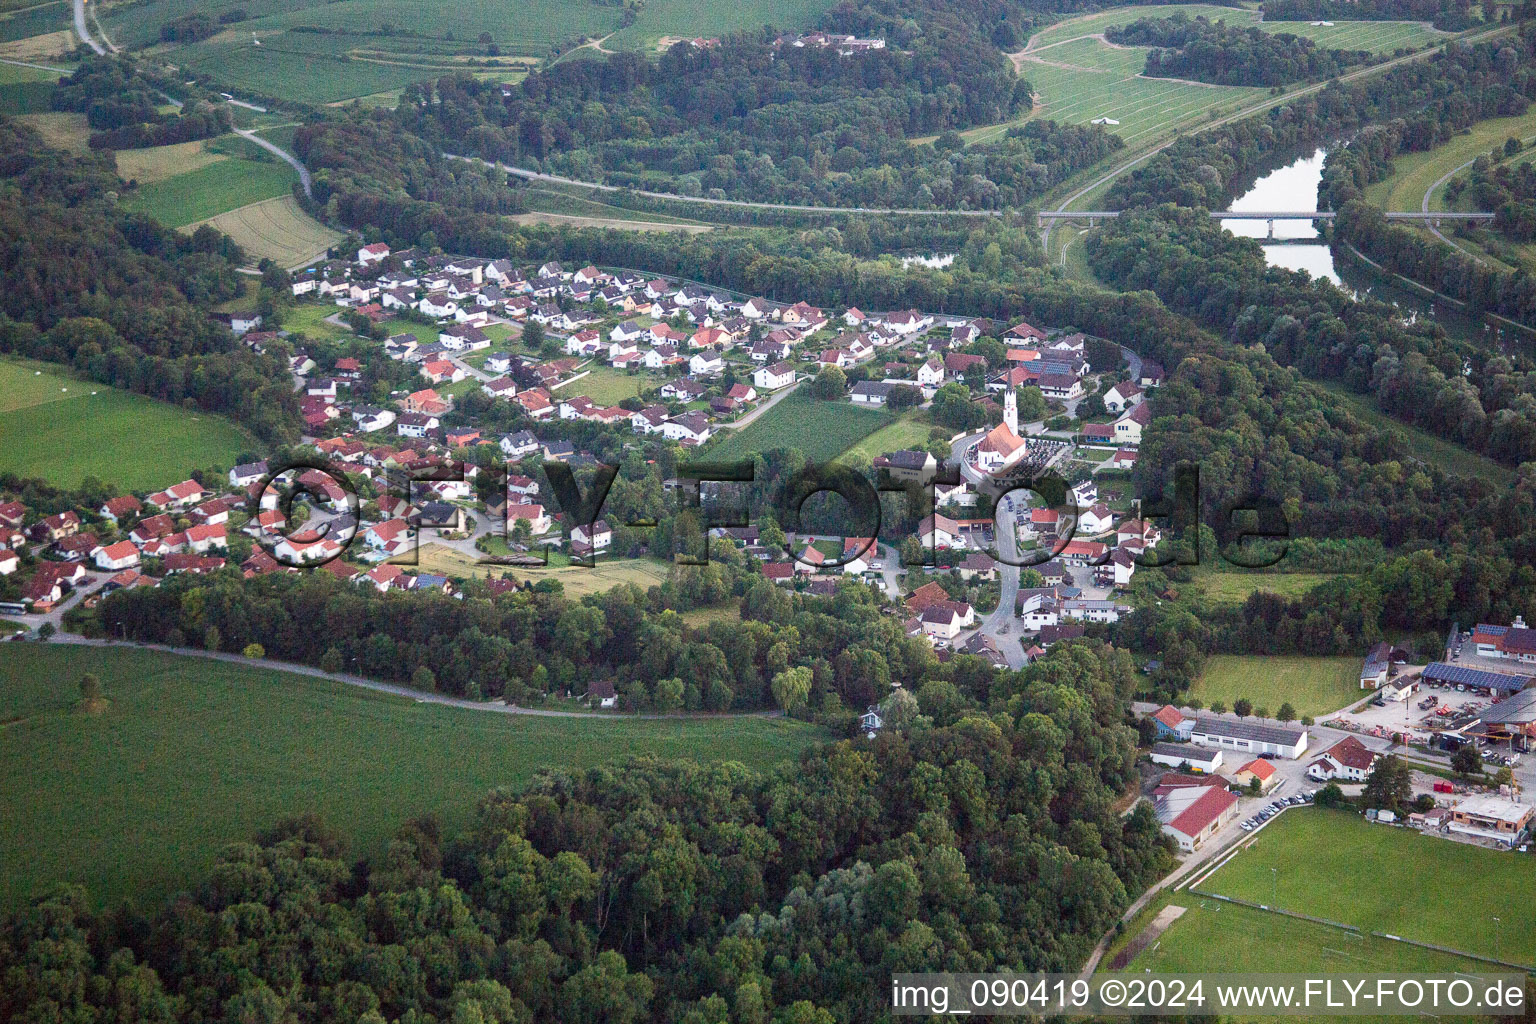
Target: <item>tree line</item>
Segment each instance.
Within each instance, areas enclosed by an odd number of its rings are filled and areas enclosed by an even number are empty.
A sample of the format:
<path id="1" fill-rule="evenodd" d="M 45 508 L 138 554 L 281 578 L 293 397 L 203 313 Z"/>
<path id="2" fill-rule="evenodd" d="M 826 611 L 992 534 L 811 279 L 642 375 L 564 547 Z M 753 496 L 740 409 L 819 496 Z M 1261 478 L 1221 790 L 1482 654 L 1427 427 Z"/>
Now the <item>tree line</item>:
<path id="1" fill-rule="evenodd" d="M 1290 33 L 1273 33 L 1257 27 L 1232 27 L 1222 21 L 1212 22 L 1203 15 L 1192 19 L 1182 12 L 1163 18 L 1143 18 L 1123 26 L 1110 26 L 1104 35 L 1110 42 L 1123 45 L 1152 47 L 1146 57 L 1145 74 L 1150 77 L 1184 78 L 1219 85 L 1276 87 L 1300 81 L 1317 81 L 1335 76 L 1349 68 L 1371 62 L 1375 56 L 1368 50 L 1348 50 L 1318 47 L 1314 40 Z"/>
<path id="2" fill-rule="evenodd" d="M 87 59 L 54 89 L 51 102 L 54 110 L 84 113 L 91 128 L 90 148 L 111 150 L 159 146 L 219 136 L 228 133 L 233 125 L 228 106 L 194 99 L 175 112 L 163 114 L 158 109 L 163 100 L 161 82 L 146 73 L 128 57 L 98 56 Z"/>
<path id="3" fill-rule="evenodd" d="M 1341 20 L 1381 20 L 1430 21 L 1435 28 L 1449 32 L 1459 32 L 1483 23 L 1485 19 L 1474 12 L 1472 0 L 1265 0 L 1261 7 L 1266 20 L 1275 21 L 1334 19 Z"/>
<path id="4" fill-rule="evenodd" d="M 32 126 L 0 117 L 0 234 L 7 256 L 0 268 L 0 351 L 69 365 L 90 379 L 170 402 L 185 402 L 232 417 L 268 443 L 298 439 L 297 407 L 285 362 L 253 352 L 208 315 L 211 305 L 242 295 L 240 250 L 226 237 L 204 226 L 189 237 L 114 205 L 119 182 L 110 155 L 73 156 L 48 148 Z"/>
<path id="5" fill-rule="evenodd" d="M 1139 891 L 1172 866 L 1172 856 L 1148 803 L 1122 817 L 1118 800 L 1136 782 L 1134 732 L 1121 718 L 1135 676 L 1126 654 L 1079 641 L 1020 673 L 1004 674 L 980 702 L 939 676 L 892 702 L 892 723 L 875 741 L 827 743 L 772 771 L 644 758 L 576 773 L 545 771 L 522 791 L 492 791 L 462 833 L 449 835 L 434 817 L 413 819 L 369 862 L 348 854 L 344 839 L 310 816 L 284 820 L 246 842 L 230 844 L 188 892 L 156 908 L 92 910 L 88 893 L 65 887 L 0 919 L 0 1017 L 193 1021 L 311 1020 L 500 1022 L 834 1024 L 885 1020 L 892 971 L 1073 970 Z"/>

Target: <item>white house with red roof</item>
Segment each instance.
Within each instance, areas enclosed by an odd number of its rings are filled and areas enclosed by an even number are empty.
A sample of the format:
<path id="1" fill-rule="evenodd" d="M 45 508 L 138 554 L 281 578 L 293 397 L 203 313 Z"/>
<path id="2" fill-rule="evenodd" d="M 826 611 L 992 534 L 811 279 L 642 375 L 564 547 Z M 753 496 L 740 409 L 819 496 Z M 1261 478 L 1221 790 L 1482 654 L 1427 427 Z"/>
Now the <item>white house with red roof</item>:
<path id="1" fill-rule="evenodd" d="M 94 555 L 95 563 L 100 570 L 115 572 L 137 566 L 141 560 L 138 548 L 130 540 L 123 540 L 110 545 L 97 549 Z"/>
<path id="2" fill-rule="evenodd" d="M 196 481 L 188 479 L 169 488 L 149 495 L 146 500 L 151 504 L 163 510 L 187 508 L 201 500 L 205 492 Z"/>
<path id="3" fill-rule="evenodd" d="M 1320 781 L 1364 782 L 1381 755 L 1368 749 L 1355 736 L 1345 738 L 1314 760 L 1307 768 L 1307 777 Z"/>
<path id="4" fill-rule="evenodd" d="M 390 249 L 387 244 L 380 242 L 366 245 L 360 248 L 357 253 L 356 263 L 365 267 L 380 263 L 390 255 Z"/>

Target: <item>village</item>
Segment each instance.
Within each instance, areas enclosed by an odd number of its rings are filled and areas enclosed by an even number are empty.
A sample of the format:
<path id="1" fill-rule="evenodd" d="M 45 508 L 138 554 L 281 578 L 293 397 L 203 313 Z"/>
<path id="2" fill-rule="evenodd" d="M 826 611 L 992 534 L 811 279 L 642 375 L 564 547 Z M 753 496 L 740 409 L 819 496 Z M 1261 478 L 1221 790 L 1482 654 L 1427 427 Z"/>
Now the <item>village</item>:
<path id="1" fill-rule="evenodd" d="M 1503 850 L 1527 849 L 1536 820 L 1536 809 L 1521 794 L 1536 788 L 1536 765 L 1525 758 L 1536 741 L 1536 633 L 1518 617 L 1509 625 L 1480 623 L 1470 632 L 1451 630 L 1442 660 L 1411 666 L 1408 652 L 1385 641 L 1373 645 L 1361 663 L 1359 700 L 1320 721 L 1285 721 L 1162 705 L 1136 705 L 1145 727 L 1144 797 L 1153 804 L 1164 831 L 1189 858 L 1207 859 L 1242 841 L 1285 810 L 1318 800 L 1322 787 L 1336 786 L 1338 798 L 1359 798 L 1384 759 L 1392 756 L 1407 771 L 1409 806 L 1399 810 L 1367 809 L 1369 821 L 1415 829 L 1426 835 Z"/>
<path id="2" fill-rule="evenodd" d="M 264 460 L 230 468 L 226 478 L 170 482 L 162 492 L 118 495 L 100 507 L 40 514 L 15 501 L 0 502 L 0 573 L 21 581 L 2 608 L 30 626 L 57 625 L 67 605 L 124 587 L 151 586 L 169 574 L 218 572 L 230 557 L 245 577 L 312 566 L 381 591 L 427 589 L 453 594 L 461 580 L 409 564 L 424 531 L 468 556 L 490 549 L 513 560 L 553 550 L 588 561 L 611 556 L 615 530 L 607 521 L 568 523 L 539 467 L 557 461 L 577 469 L 597 465 L 596 457 L 548 428 L 573 421 L 610 428 L 626 447 L 672 445 L 688 453 L 741 430 L 785 398 L 832 375 L 848 407 L 925 407 L 946 384 L 956 383 L 994 427 L 951 437 L 946 459 L 916 448 L 884 452 L 872 468 L 927 485 L 945 464 L 960 471 L 958 484 L 934 486 L 934 511 L 917 526 L 924 564 L 904 566 L 897 539 L 792 537 L 784 550 L 765 549 L 752 529 L 717 532 L 749 551 L 774 583 L 826 596 L 851 577 L 880 587 L 913 636 L 926 637 L 943 659 L 958 651 L 1017 668 L 1094 623 L 1112 622 L 1129 609 L 1112 599 L 1135 573 L 1135 556 L 1158 542 L 1158 529 L 1131 516 L 1123 482 L 1150 416 L 1145 397 L 1164 371 L 1127 350 L 1110 349 L 1130 370 L 1092 366 L 1083 334 L 901 310 L 870 313 L 771 301 L 620 270 L 425 255 L 372 243 L 295 275 L 291 294 L 335 325 L 351 325 L 419 387 L 393 387 L 385 401 L 357 356 L 321 357 L 249 311 L 226 314 L 230 329 L 252 348 L 287 345 L 311 451 L 334 471 L 270 472 Z M 1048 468 L 1071 472 L 1076 480 L 1066 509 L 1028 508 L 1022 491 L 1001 498 L 988 517 L 974 515 L 1020 474 Z M 478 489 L 477 449 L 491 452 L 509 468 L 506 493 L 488 500 Z M 492 430 L 462 410 L 471 390 L 485 397 L 506 429 Z M 1002 367 L 968 349 L 990 334 L 1007 346 Z M 1103 413 L 1073 429 L 1060 426 L 1093 394 Z M 633 395 L 614 404 L 583 395 L 584 383 L 609 395 L 617 381 Z M 1038 389 L 1034 422 L 1020 422 L 1019 389 Z M 405 495 L 389 484 L 400 475 L 440 477 Z M 1022 587 L 1015 562 L 1031 563 L 1034 585 Z M 983 612 L 959 595 L 986 593 Z M 1103 472 L 1118 475 L 1114 490 L 1096 483 Z"/>

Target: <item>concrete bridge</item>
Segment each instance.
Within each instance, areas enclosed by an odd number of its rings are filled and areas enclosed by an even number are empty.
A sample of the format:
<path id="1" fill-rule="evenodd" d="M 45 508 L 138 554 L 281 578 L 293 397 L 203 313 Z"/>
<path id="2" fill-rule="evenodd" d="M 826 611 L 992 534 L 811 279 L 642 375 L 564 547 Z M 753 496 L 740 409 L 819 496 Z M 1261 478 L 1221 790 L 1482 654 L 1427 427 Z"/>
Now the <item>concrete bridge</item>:
<path id="1" fill-rule="evenodd" d="M 1300 220 L 1306 221 L 1329 220 L 1336 218 L 1336 211 L 1210 211 L 1210 217 L 1220 220 L 1259 220 L 1268 222 L 1270 236 L 1273 237 L 1275 221 Z M 1386 219 L 1431 223 L 1437 226 L 1444 221 L 1492 221 L 1496 215 L 1491 212 L 1473 212 L 1431 211 L 1399 212 L 1384 212 Z M 1086 220 L 1091 228 L 1100 220 L 1117 218 L 1122 211 L 1091 211 L 1041 211 L 1036 214 L 1041 227 L 1059 221 Z"/>

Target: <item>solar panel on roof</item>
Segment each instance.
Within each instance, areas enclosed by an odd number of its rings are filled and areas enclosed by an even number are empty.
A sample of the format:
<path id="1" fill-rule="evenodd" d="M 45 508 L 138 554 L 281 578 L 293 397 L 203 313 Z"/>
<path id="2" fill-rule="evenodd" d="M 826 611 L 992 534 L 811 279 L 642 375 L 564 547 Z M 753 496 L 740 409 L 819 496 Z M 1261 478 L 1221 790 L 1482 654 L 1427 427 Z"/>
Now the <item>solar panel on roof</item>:
<path id="1" fill-rule="evenodd" d="M 1481 670 L 1445 663 L 1432 663 L 1423 670 L 1422 677 L 1428 681 L 1438 681 L 1506 691 L 1522 691 L 1531 681 L 1533 677 L 1506 674 Z"/>

